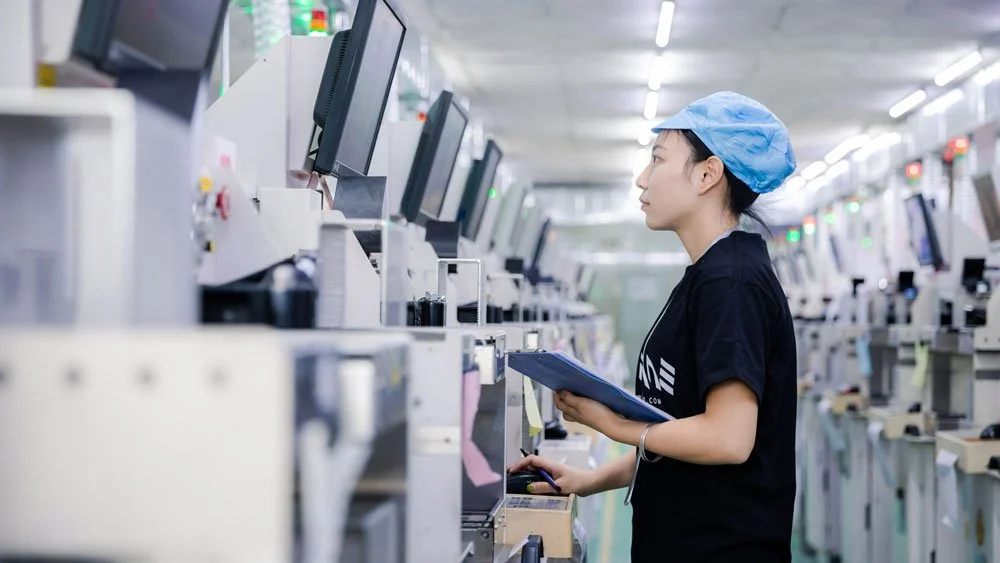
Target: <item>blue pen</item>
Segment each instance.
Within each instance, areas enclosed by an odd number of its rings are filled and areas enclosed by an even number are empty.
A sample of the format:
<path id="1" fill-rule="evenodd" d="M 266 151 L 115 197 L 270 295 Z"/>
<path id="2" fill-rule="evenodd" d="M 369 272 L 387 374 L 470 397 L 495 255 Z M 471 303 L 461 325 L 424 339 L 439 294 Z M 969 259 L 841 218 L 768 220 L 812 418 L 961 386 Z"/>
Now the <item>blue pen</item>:
<path id="1" fill-rule="evenodd" d="M 539 468 L 536 468 L 537 471 L 548 483 L 557 493 L 561 493 L 562 491 L 561 487 L 556 484 L 555 481 L 549 473 L 543 469 Z M 522 447 L 520 450 L 524 457 L 528 457 L 529 455 Z"/>

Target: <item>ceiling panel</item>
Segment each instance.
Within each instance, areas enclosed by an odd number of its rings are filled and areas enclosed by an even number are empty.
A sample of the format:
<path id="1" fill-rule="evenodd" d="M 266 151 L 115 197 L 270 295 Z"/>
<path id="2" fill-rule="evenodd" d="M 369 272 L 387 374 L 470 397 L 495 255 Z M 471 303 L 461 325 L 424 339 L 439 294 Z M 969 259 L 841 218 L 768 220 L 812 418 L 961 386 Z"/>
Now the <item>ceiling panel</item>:
<path id="1" fill-rule="evenodd" d="M 936 73 L 973 49 L 977 43 L 1000 45 L 1000 0 L 699 0 L 677 4 L 656 119 L 663 119 L 695 99 L 719 90 L 735 90 L 754 97 L 769 106 L 789 127 L 800 165 L 821 157 L 845 137 L 890 122 L 887 109 L 916 88 L 927 85 Z M 398 0 L 420 30 L 426 33 L 452 79 L 488 115 L 513 167 L 540 182 L 629 181 L 638 132 L 647 125 L 642 115 L 651 63 L 658 50 L 654 43 L 660 0 Z"/>

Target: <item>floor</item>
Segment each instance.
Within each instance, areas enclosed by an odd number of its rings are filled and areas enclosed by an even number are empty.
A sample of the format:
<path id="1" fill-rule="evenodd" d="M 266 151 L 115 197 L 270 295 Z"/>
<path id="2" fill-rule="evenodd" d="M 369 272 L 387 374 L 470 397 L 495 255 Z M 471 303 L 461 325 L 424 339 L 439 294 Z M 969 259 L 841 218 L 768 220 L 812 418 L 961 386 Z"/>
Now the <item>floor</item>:
<path id="1" fill-rule="evenodd" d="M 603 502 L 599 505 L 597 521 L 601 523 L 600 529 L 593 531 L 590 535 L 587 560 L 590 563 L 624 563 L 630 560 L 631 518 L 631 510 L 624 505 L 625 490 L 618 490 L 604 495 Z M 798 544 L 798 534 L 794 533 L 792 543 L 793 563 L 819 563 L 802 552 Z M 624 447 L 618 444 L 611 444 L 610 458 L 624 453 Z"/>

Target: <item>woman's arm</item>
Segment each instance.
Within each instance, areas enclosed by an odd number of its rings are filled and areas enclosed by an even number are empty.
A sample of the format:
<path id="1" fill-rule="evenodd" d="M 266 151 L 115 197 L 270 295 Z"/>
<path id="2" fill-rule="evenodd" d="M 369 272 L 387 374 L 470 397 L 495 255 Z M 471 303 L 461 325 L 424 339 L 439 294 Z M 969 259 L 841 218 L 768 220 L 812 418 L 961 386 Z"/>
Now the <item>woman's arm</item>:
<path id="1" fill-rule="evenodd" d="M 635 463 L 636 450 L 630 449 L 627 453 L 610 461 L 593 472 L 591 481 L 584 489 L 580 496 L 585 496 L 627 487 L 630 482 Z"/>
<path id="2" fill-rule="evenodd" d="M 690 463 L 709 465 L 742 464 L 748 459 L 755 443 L 758 411 L 757 397 L 747 385 L 737 380 L 730 380 L 711 387 L 706 398 L 706 412 L 700 415 L 658 424 L 652 427 L 646 436 L 645 450 L 650 453 Z M 606 435 L 613 440 L 630 445 L 638 445 L 641 434 L 647 424 L 620 419 L 608 427 Z"/>

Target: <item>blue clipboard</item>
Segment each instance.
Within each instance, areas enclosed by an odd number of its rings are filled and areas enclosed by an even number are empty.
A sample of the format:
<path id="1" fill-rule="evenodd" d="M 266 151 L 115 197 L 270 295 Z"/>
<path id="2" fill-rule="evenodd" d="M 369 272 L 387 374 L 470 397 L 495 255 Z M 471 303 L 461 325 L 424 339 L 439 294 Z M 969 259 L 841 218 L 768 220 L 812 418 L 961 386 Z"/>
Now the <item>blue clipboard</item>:
<path id="1" fill-rule="evenodd" d="M 673 420 L 673 417 L 654 407 L 625 390 L 593 373 L 585 366 L 570 356 L 562 352 L 531 351 L 533 352 L 508 352 L 508 366 L 531 379 L 548 388 L 557 391 L 567 391 L 602 403 L 618 414 L 630 420 L 651 423 L 658 423 Z"/>

